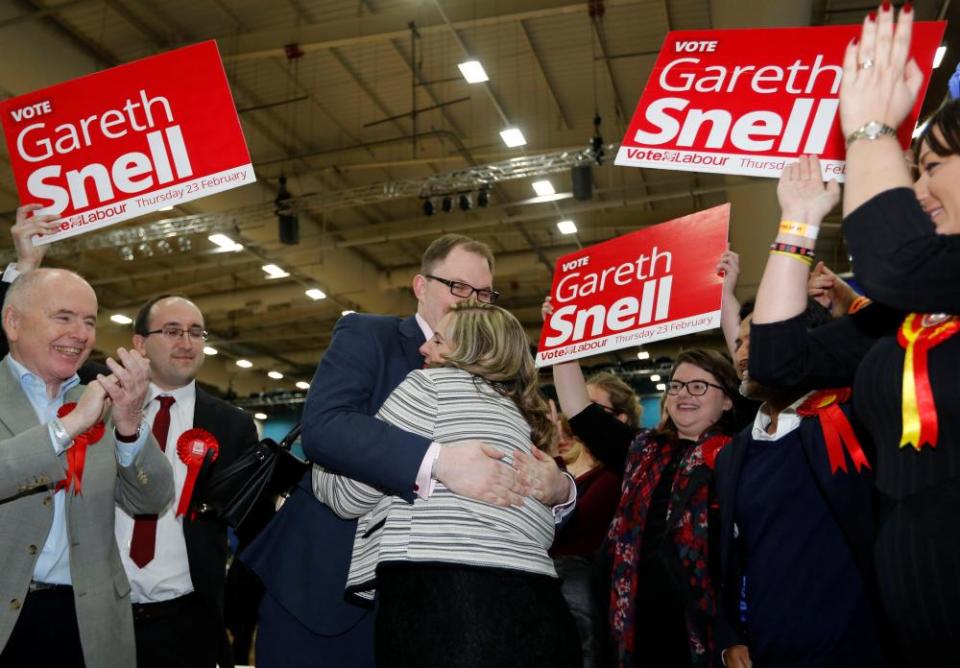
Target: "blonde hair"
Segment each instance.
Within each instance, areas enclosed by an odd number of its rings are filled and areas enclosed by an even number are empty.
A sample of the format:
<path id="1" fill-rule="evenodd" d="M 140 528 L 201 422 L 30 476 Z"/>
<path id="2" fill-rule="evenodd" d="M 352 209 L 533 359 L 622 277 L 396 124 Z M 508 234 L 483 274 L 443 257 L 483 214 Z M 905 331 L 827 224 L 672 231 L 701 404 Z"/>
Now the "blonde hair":
<path id="1" fill-rule="evenodd" d="M 447 331 L 443 333 L 452 346 L 452 350 L 443 356 L 447 364 L 464 370 L 486 381 L 495 391 L 513 401 L 531 428 L 533 443 L 541 450 L 551 453 L 554 442 L 554 426 L 550 419 L 549 407 L 538 389 L 538 376 L 529 347 L 529 342 L 522 326 L 514 316 L 503 308 L 473 300 L 465 300 L 450 306 Z"/>
<path id="2" fill-rule="evenodd" d="M 590 377 L 586 382 L 587 385 L 593 385 L 607 392 L 613 409 L 618 413 L 626 414 L 628 426 L 639 429 L 643 409 L 634 390 L 623 380 L 610 372 L 600 372 Z"/>

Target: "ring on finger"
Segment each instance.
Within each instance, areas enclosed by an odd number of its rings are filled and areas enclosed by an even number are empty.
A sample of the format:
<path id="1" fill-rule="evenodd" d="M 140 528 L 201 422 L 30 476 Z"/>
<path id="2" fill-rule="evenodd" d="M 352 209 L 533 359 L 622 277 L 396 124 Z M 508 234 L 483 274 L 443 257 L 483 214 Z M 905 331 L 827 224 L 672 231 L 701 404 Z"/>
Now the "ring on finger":
<path id="1" fill-rule="evenodd" d="M 860 69 L 866 70 L 872 68 L 874 65 L 874 60 L 871 58 L 865 58 L 860 65 Z"/>

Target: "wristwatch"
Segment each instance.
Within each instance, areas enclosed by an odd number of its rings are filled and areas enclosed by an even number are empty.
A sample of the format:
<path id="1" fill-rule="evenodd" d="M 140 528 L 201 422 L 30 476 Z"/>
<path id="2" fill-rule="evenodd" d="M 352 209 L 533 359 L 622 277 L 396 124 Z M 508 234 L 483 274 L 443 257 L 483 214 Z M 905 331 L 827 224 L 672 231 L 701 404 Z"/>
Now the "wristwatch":
<path id="1" fill-rule="evenodd" d="M 52 419 L 51 424 L 53 435 L 57 445 L 61 448 L 65 448 L 72 440 L 66 428 L 62 422 L 58 417 Z"/>
<path id="2" fill-rule="evenodd" d="M 121 435 L 115 427 L 114 434 L 116 441 L 126 443 L 132 443 L 138 440 L 145 427 L 145 423 L 142 419 L 133 435 Z"/>
<path id="3" fill-rule="evenodd" d="M 891 136 L 896 137 L 897 130 L 879 121 L 870 121 L 846 137 L 846 147 L 849 147 L 854 142 L 861 139 L 875 140 L 882 136 Z"/>

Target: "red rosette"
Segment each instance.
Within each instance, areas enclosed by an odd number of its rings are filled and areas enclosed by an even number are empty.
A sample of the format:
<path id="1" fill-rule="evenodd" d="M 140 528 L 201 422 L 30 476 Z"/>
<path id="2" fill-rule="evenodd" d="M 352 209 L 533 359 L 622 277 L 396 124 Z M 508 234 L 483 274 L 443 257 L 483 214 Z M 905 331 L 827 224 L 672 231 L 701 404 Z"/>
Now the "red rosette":
<path id="1" fill-rule="evenodd" d="M 189 509 L 197 476 L 208 451 L 213 450 L 213 460 L 217 459 L 219 452 L 219 444 L 215 436 L 208 431 L 201 428 L 191 428 L 181 434 L 177 441 L 177 453 L 179 458 L 187 467 L 187 473 L 176 512 L 176 516 L 184 515 Z"/>
<path id="2" fill-rule="evenodd" d="M 86 431 L 74 438 L 66 453 L 66 457 L 68 466 L 65 479 L 58 482 L 54 490 L 66 489 L 72 487 L 75 495 L 81 495 L 83 473 L 85 465 L 86 451 L 88 446 L 97 442 L 102 438 L 105 432 L 105 425 L 102 420 Z M 76 402 L 69 402 L 61 405 L 57 412 L 57 416 L 62 418 L 72 412 L 76 407 Z"/>
<path id="3" fill-rule="evenodd" d="M 722 449 L 731 442 L 732 438 L 728 436 L 719 434 L 710 437 L 700 445 L 705 465 L 711 470 L 715 469 L 716 461 L 717 457 Z"/>
<path id="4" fill-rule="evenodd" d="M 849 401 L 851 394 L 850 387 L 817 391 L 810 395 L 797 409 L 797 414 L 803 417 L 818 416 L 824 438 L 832 474 L 840 470 L 847 474 L 848 470 L 844 451 L 844 446 L 854 464 L 857 472 L 871 468 L 866 456 L 848 419 L 840 408 L 840 404 Z"/>

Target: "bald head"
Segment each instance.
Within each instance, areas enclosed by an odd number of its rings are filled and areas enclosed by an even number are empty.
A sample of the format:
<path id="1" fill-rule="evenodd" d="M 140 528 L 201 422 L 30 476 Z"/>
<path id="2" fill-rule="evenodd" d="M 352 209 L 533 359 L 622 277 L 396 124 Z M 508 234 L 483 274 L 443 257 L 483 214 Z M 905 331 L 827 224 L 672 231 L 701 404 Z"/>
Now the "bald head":
<path id="1" fill-rule="evenodd" d="M 42 378 L 49 387 L 55 387 L 72 376 L 89 355 L 95 342 L 95 329 L 98 306 L 95 291 L 79 274 L 67 270 L 41 268 L 25 273 L 15 280 L 6 294 L 3 310 L 3 327 L 9 343 L 11 355 L 26 368 Z"/>

